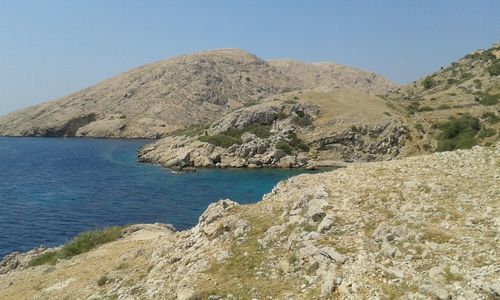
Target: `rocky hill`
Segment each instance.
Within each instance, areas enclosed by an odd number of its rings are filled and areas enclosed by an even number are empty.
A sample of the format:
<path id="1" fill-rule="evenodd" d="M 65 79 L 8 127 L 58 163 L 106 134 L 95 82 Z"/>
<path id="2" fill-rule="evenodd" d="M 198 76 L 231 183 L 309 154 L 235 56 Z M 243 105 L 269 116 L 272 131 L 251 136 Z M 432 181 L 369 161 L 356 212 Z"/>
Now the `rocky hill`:
<path id="1" fill-rule="evenodd" d="M 316 175 L 301 175 L 280 183 L 257 204 L 240 205 L 230 200 L 222 200 L 210 205 L 193 228 L 179 233 L 167 225 L 135 225 L 124 230 L 120 239 L 68 259 L 61 258 L 53 265 L 29 266 L 29 261 L 56 249 L 36 250 L 26 254 L 13 254 L 0 264 L 0 299 L 404 299 L 495 299 L 500 297 L 500 265 L 498 244 L 500 236 L 500 143 L 490 147 L 475 147 L 471 150 L 460 150 L 385 162 L 351 164 L 346 168 Z"/>
<path id="2" fill-rule="evenodd" d="M 197 124 L 213 122 L 222 116 L 249 103 L 257 103 L 269 96 L 297 90 L 310 89 L 329 90 L 340 87 L 352 87 L 367 92 L 383 93 L 396 86 L 381 77 L 372 73 L 334 64 L 316 64 L 268 62 L 242 50 L 232 49 L 222 49 L 181 56 L 143 66 L 129 71 L 78 92 L 56 100 L 15 112 L 0 118 L 0 135 L 19 136 L 61 136 L 147 138 L 162 136 L 176 128 Z"/>
<path id="3" fill-rule="evenodd" d="M 476 51 L 465 56 L 461 59 L 428 76 L 388 93 L 383 97 L 396 109 L 408 116 L 409 126 L 418 127 L 414 141 L 423 151 L 444 150 L 452 150 L 458 148 L 468 148 L 475 144 L 492 144 L 499 139 L 500 125 L 500 44 L 496 44 L 489 48 Z"/>
<path id="4" fill-rule="evenodd" d="M 304 91 L 286 93 L 265 100 L 260 104 L 245 107 L 235 110 L 206 127 L 194 127 L 174 132 L 170 136 L 150 145 L 143 147 L 139 152 L 140 161 L 158 164 L 176 170 L 190 170 L 197 167 L 247 167 L 251 168 L 274 167 L 288 168 L 295 167 L 315 168 L 319 166 L 336 166 L 355 161 L 368 161 L 390 159 L 411 153 L 412 149 L 407 122 L 398 111 L 388 106 L 382 99 L 353 89 L 340 88 L 332 92 Z"/>

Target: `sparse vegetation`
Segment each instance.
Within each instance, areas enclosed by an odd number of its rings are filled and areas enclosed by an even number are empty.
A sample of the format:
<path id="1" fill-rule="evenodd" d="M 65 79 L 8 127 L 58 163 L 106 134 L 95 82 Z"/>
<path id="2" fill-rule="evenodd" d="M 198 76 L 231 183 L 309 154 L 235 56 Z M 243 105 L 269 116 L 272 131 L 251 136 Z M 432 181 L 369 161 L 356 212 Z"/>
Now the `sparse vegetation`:
<path id="1" fill-rule="evenodd" d="M 36 257 L 30 261 L 29 266 L 37 266 L 45 264 L 54 265 L 58 259 L 65 259 L 87 252 L 96 247 L 103 244 L 116 240 L 122 236 L 123 227 L 114 226 L 100 230 L 96 230 L 84 232 L 79 235 L 68 242 L 58 251 L 48 252 Z"/>
<path id="2" fill-rule="evenodd" d="M 182 135 L 191 137 L 203 134 L 203 133 L 209 126 L 210 125 L 202 124 L 197 124 L 199 125 L 195 125 L 184 128 L 181 128 L 173 131 L 168 134 L 171 136 L 180 136 Z"/>
<path id="3" fill-rule="evenodd" d="M 227 148 L 234 144 L 241 144 L 241 140 L 237 138 L 230 136 L 221 134 L 217 134 L 215 135 L 203 136 L 199 137 L 200 141 L 212 144 L 216 146 L 219 146 L 223 148 Z"/>
<path id="4" fill-rule="evenodd" d="M 496 130 L 493 128 L 488 128 L 480 131 L 477 136 L 482 139 L 483 138 L 491 137 L 492 136 L 496 135 Z"/>

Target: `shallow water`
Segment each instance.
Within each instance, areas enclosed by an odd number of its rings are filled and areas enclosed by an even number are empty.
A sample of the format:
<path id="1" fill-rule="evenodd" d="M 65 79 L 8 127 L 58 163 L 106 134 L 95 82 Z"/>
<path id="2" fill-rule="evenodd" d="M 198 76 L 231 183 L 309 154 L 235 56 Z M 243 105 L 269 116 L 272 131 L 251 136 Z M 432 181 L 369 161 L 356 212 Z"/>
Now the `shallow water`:
<path id="1" fill-rule="evenodd" d="M 240 203 L 256 202 L 279 181 L 306 171 L 303 170 L 288 170 L 266 169 L 259 170 L 237 169 L 222 170 L 214 169 L 203 169 L 193 173 L 175 174 L 160 167 L 137 163 L 137 149 L 149 141 L 143 140 L 56 139 L 50 138 L 0 138 L 0 258 L 13 251 L 26 251 L 39 245 L 56 246 L 83 231 L 107 226 L 157 222 L 173 224 L 177 229 L 185 229 L 195 224 L 199 216 L 209 204 L 219 199 L 229 198 Z"/>

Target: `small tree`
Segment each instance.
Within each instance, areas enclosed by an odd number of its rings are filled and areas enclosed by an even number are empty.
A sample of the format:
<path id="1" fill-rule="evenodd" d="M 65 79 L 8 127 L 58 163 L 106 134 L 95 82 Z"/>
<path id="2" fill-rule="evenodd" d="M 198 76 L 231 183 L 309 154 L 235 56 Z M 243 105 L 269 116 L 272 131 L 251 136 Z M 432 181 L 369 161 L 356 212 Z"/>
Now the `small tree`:
<path id="1" fill-rule="evenodd" d="M 429 89 L 435 86 L 436 83 L 432 77 L 427 77 L 423 80 L 422 84 L 425 89 Z"/>

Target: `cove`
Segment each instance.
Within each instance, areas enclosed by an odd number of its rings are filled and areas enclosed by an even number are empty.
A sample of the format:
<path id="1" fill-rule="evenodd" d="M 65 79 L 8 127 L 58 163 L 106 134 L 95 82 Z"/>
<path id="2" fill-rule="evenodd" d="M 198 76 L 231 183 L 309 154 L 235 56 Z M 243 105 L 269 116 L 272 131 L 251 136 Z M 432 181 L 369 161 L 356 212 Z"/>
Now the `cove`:
<path id="1" fill-rule="evenodd" d="M 69 139 L 55 138 L 8 138 L 0 137 L 0 258 L 14 251 L 26 251 L 41 245 L 54 246 L 61 244 L 82 231 L 110 226 L 140 223 L 171 223 L 179 230 L 193 226 L 209 203 L 228 198 L 243 204 L 256 202 L 279 181 L 301 173 L 310 173 L 314 171 L 271 169 L 200 169 L 193 173 L 175 174 L 161 167 L 137 163 L 137 148 L 151 141 L 144 140 Z"/>

